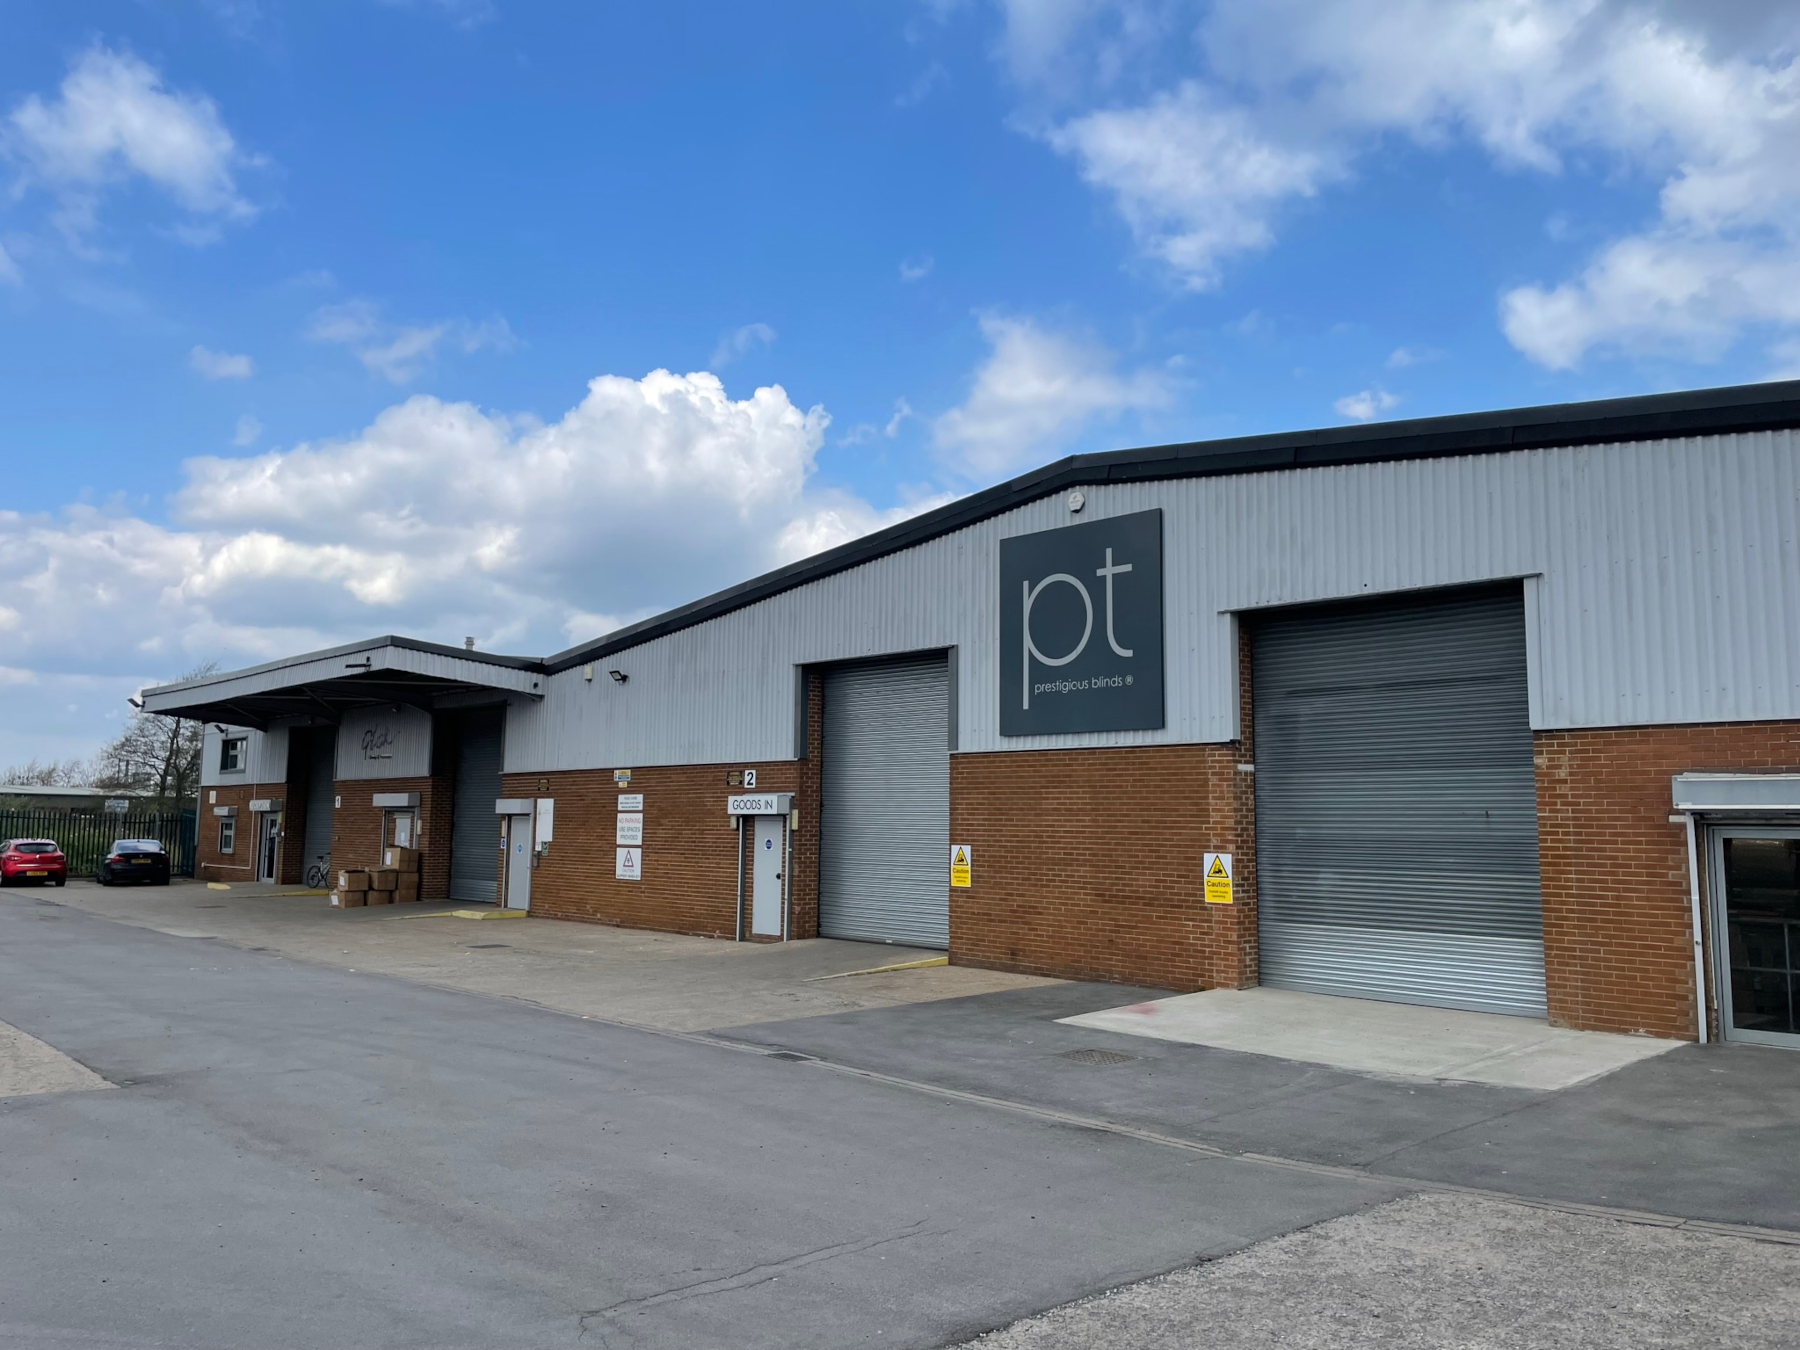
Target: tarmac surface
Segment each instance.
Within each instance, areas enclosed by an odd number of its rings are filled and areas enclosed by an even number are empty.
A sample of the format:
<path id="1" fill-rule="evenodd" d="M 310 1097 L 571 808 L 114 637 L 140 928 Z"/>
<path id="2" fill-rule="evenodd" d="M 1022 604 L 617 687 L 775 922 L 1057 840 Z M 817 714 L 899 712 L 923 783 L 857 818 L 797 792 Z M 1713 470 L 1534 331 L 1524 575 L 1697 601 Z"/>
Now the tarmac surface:
<path id="1" fill-rule="evenodd" d="M 1800 1285 L 1800 1056 L 1756 1046 L 1686 1047 L 1561 1093 L 1395 1078 L 1069 1026 L 1055 1020 L 1156 992 L 1042 981 L 948 999 L 939 968 L 824 981 L 841 1011 L 699 1033 L 676 1026 L 712 1011 L 819 1006 L 812 974 L 866 960 L 855 944 L 792 944 L 779 967 L 730 944 L 656 949 L 649 935 L 534 921 L 371 924 L 202 890 L 167 915 L 141 908 L 125 923 L 74 907 L 70 891 L 0 895 L 0 1023 L 112 1088 L 0 1097 L 0 1347 L 422 1346 L 921 1347 L 960 1344 L 996 1328 L 995 1346 L 1158 1350 L 1166 1346 L 1800 1345 L 1791 1291 Z M 658 1012 L 656 1029 L 534 1005 L 547 971 L 553 999 Z M 457 973 L 451 935 L 474 952 L 480 992 L 443 987 Z M 1414 1194 L 1447 1185 L 1542 1196 L 1546 1207 L 1468 1194 Z M 250 941 L 259 931 L 314 956 L 301 960 Z M 432 929 L 410 958 L 392 933 Z M 1783 1229 L 1751 1242 L 1729 1223 Z"/>
<path id="2" fill-rule="evenodd" d="M 728 1037 L 954 1090 L 980 1093 L 1079 1116 L 1118 1122 L 1217 1147 L 1533 1197 L 1648 1211 L 1707 1221 L 1800 1230 L 1800 1053 L 1745 1044 L 1686 1045 L 1579 1086 L 1553 1092 L 1353 1072 L 1304 1062 L 1121 1035 L 1062 1023 L 1057 1019 L 1131 1000 L 1134 991 L 1114 986 L 1069 983 L 957 1000 L 730 1029 Z"/>
<path id="3" fill-rule="evenodd" d="M 0 897 L 0 1017 L 115 1083 L 116 1089 L 0 1099 L 0 1346 L 416 1346 L 923 1347 L 959 1341 L 1027 1314 L 1395 1197 L 1392 1185 L 1283 1173 L 946 1101 L 774 1057 L 131 927 L 13 892 Z"/>

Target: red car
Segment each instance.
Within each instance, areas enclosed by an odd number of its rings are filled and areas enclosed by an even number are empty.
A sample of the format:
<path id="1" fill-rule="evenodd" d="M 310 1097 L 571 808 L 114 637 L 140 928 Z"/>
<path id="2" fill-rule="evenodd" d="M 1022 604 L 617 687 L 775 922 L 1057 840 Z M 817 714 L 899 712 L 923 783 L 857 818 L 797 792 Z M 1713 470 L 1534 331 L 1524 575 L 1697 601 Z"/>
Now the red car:
<path id="1" fill-rule="evenodd" d="M 62 886 L 66 884 L 68 868 L 65 856 L 54 841 L 39 839 L 8 840 L 0 848 L 0 886 L 29 882 Z"/>

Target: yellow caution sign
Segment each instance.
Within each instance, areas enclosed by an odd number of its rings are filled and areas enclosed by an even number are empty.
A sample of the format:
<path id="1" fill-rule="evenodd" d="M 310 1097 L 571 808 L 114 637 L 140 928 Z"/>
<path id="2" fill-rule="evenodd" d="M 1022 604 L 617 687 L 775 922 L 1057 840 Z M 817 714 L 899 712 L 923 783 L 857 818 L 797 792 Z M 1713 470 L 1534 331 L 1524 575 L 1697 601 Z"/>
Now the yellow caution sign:
<path id="1" fill-rule="evenodd" d="M 1206 903 L 1228 905 L 1233 903 L 1232 880 L 1232 857 L 1229 853 L 1207 852 L 1204 856 L 1204 898 Z"/>
<path id="2" fill-rule="evenodd" d="M 950 885 L 954 888 L 968 888 L 972 886 L 972 849 L 965 845 L 953 845 L 951 849 L 950 869 L 951 873 Z"/>

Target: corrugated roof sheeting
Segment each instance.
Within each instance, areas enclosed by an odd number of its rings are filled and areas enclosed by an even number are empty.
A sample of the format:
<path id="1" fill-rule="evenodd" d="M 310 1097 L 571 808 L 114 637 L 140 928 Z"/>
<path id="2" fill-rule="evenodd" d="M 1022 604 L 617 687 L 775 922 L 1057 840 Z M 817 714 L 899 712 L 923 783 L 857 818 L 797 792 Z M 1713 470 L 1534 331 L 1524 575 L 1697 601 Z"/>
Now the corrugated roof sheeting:
<path id="1" fill-rule="evenodd" d="M 793 754 L 795 666 L 946 647 L 958 648 L 958 747 L 964 751 L 1231 740 L 1237 732 L 1233 611 L 1509 578 L 1526 578 L 1533 722 L 1537 728 L 1800 718 L 1800 441 L 1786 431 L 1091 486 L 1085 511 L 1072 517 L 1062 493 L 597 661 L 591 685 L 577 667 L 549 678 L 544 703 L 510 713 L 507 770 L 774 760 Z M 1165 511 L 1166 727 L 1156 731 L 1000 739 L 997 728 L 998 539 L 1011 535 L 1158 507 Z M 605 677 L 608 667 L 629 673 L 623 686 Z"/>

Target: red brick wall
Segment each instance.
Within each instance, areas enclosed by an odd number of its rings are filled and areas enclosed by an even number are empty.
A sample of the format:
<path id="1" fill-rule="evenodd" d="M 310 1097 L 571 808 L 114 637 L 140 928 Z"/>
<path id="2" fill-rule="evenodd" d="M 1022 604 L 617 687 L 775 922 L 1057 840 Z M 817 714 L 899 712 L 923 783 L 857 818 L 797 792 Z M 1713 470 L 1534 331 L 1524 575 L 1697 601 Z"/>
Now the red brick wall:
<path id="1" fill-rule="evenodd" d="M 1557 1024 L 1586 1029 L 1692 1038 L 1696 1035 L 1690 900 L 1685 827 L 1671 821 L 1671 777 L 1682 772 L 1800 772 L 1800 723 L 1723 723 L 1719 724 L 1542 732 L 1535 737 L 1536 768 L 1549 1016 Z"/>
<path id="2" fill-rule="evenodd" d="M 373 805 L 373 794 L 418 792 L 420 799 L 418 845 L 422 851 L 420 891 L 421 900 L 442 900 L 447 896 L 451 839 L 452 788 L 449 780 L 438 776 L 371 780 L 338 780 L 333 790 L 340 803 L 333 812 L 332 881 L 338 872 L 349 868 L 380 866 L 384 809 Z"/>
<path id="3" fill-rule="evenodd" d="M 197 824 L 196 867 L 198 879 L 209 881 L 242 882 L 255 880 L 257 816 L 250 812 L 248 804 L 252 799 L 283 798 L 286 792 L 285 783 L 267 784 L 237 783 L 202 790 Z M 232 855 L 222 855 L 218 850 L 219 820 L 214 814 L 214 807 L 237 806 L 235 843 Z"/>
<path id="4" fill-rule="evenodd" d="M 1217 744 L 1079 750 L 956 754 L 951 757 L 951 842 L 973 849 L 973 885 L 951 891 L 950 951 L 952 962 L 1064 977 L 1128 982 L 1181 990 L 1255 983 L 1252 841 L 1240 821 L 1239 746 Z M 1209 849 L 1230 852 L 1241 880 L 1232 906 L 1208 906 L 1203 902 L 1202 854 Z"/>
<path id="5" fill-rule="evenodd" d="M 612 769 L 506 775 L 502 795 L 523 798 L 549 796 L 555 800 L 554 837 L 549 852 L 532 872 L 531 909 L 534 915 L 727 938 L 733 937 L 736 922 L 738 838 L 726 813 L 726 797 L 739 789 L 727 785 L 729 769 L 756 768 L 758 792 L 794 792 L 803 827 L 796 837 L 790 932 L 795 938 L 816 935 L 816 821 L 807 845 L 810 805 L 807 760 L 771 763 L 633 768 L 628 787 L 615 786 Z M 617 797 L 622 791 L 644 795 L 642 879 L 634 882 L 615 879 Z M 812 860 L 809 880 L 805 858 L 809 847 Z"/>

